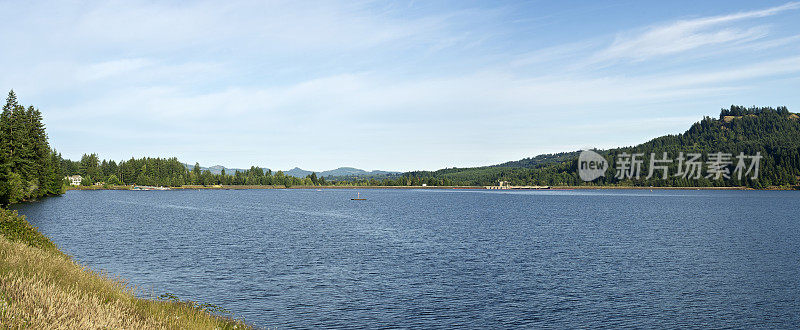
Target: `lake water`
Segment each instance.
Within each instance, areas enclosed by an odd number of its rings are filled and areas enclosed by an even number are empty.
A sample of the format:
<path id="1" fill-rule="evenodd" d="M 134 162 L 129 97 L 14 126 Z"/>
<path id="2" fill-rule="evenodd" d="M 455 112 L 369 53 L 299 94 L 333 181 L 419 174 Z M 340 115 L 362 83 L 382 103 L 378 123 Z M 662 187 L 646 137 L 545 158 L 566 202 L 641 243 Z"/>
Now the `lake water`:
<path id="1" fill-rule="evenodd" d="M 794 328 L 800 323 L 800 191 L 681 191 L 611 190 L 596 191 L 358 190 L 367 201 L 351 201 L 357 190 L 187 190 L 183 191 L 70 191 L 64 196 L 15 207 L 80 263 L 121 276 L 151 295 L 169 292 L 183 298 L 221 305 L 258 327 L 358 327 L 469 328 L 590 327 L 681 327 Z"/>

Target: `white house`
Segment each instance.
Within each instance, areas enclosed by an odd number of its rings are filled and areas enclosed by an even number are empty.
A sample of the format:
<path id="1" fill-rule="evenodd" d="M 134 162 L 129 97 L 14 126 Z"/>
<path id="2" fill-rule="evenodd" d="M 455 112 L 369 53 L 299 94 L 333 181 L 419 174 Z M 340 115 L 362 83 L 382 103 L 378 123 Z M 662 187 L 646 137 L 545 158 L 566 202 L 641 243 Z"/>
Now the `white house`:
<path id="1" fill-rule="evenodd" d="M 73 176 L 68 176 L 64 178 L 68 180 L 69 180 L 70 184 L 74 186 L 78 186 L 81 184 L 82 178 L 80 175 L 71 175 Z"/>

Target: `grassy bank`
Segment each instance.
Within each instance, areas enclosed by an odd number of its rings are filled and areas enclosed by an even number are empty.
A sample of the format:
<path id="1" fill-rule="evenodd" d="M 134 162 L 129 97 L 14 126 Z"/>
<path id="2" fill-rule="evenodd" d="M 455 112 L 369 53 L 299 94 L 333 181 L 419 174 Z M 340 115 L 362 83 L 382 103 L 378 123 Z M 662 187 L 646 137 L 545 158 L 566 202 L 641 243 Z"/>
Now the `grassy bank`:
<path id="1" fill-rule="evenodd" d="M 139 329 L 235 329 L 248 328 L 245 324 L 231 319 L 210 314 L 192 302 L 150 300 L 135 297 L 133 288 L 123 281 L 95 272 L 80 265 L 63 253 L 46 237 L 40 233 L 22 217 L 11 211 L 0 209 L 0 325 L 5 328 L 47 329 L 52 328 L 79 329 L 116 328 Z"/>

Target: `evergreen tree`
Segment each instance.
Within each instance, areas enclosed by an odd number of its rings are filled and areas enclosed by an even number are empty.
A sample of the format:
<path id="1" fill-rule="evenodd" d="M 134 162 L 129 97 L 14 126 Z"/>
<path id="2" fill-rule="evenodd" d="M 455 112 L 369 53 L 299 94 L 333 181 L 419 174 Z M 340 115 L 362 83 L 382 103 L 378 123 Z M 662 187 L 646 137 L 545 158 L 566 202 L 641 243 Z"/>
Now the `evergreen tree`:
<path id="1" fill-rule="evenodd" d="M 31 200 L 50 195 L 62 194 L 64 189 L 61 173 L 61 167 L 63 160 L 60 155 L 50 148 L 42 118 L 41 112 L 33 106 L 26 108 L 19 104 L 16 95 L 12 89 L 9 93 L 0 115 L 0 205 L 6 205 L 27 200 Z"/>
<path id="2" fill-rule="evenodd" d="M 107 184 L 112 185 L 120 185 L 121 183 L 117 176 L 113 174 L 111 174 L 108 178 L 106 182 Z"/>

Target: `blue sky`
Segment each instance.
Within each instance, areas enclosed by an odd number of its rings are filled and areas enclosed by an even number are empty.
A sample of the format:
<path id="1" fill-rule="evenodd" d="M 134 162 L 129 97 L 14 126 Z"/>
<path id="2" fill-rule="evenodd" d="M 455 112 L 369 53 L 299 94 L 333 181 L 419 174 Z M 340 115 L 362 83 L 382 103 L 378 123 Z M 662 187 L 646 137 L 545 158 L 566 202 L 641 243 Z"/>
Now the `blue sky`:
<path id="1" fill-rule="evenodd" d="M 65 156 L 77 160 L 82 153 L 97 152 L 101 157 L 118 160 L 144 156 L 177 156 L 181 161 L 232 167 L 262 166 L 274 169 L 302 168 L 320 171 L 346 165 L 367 169 L 406 170 L 488 165 L 544 153 L 637 144 L 659 135 L 680 133 L 705 115 L 716 116 L 720 108 L 735 105 L 789 106 L 790 111 L 800 112 L 800 3 L 781 1 L 533 1 L 374 2 L 370 1 L 82 2 L 74 1 L 44 2 L 0 1 L 0 45 L 0 90 L 15 89 L 22 102 L 42 109 L 52 145 Z"/>

